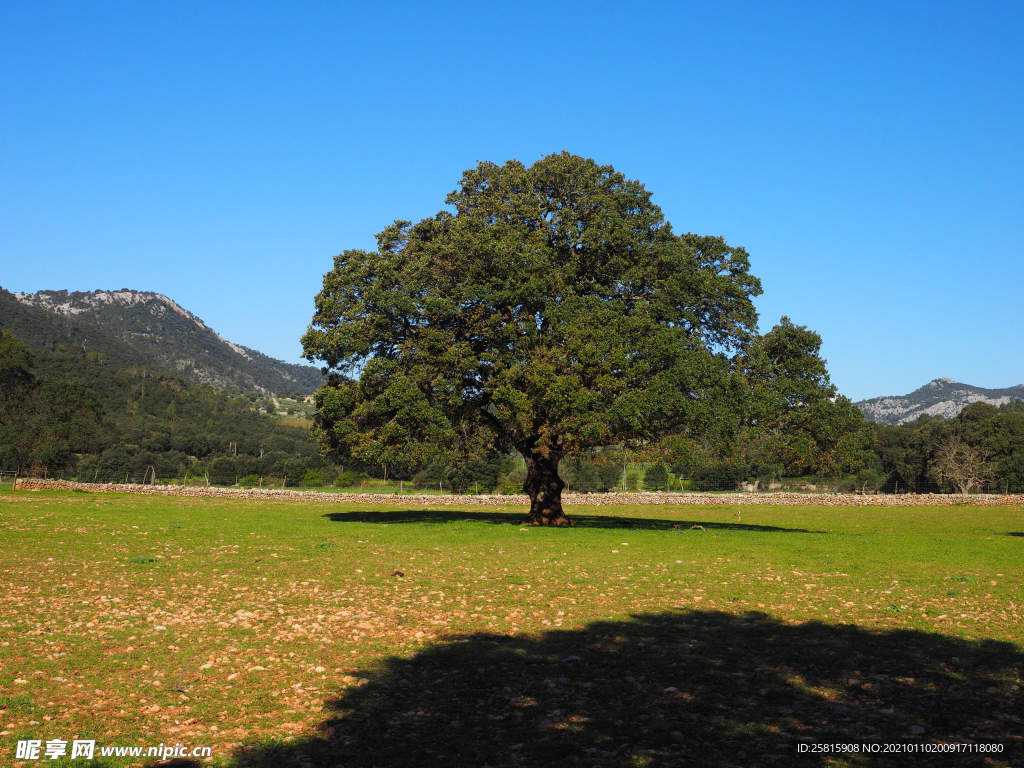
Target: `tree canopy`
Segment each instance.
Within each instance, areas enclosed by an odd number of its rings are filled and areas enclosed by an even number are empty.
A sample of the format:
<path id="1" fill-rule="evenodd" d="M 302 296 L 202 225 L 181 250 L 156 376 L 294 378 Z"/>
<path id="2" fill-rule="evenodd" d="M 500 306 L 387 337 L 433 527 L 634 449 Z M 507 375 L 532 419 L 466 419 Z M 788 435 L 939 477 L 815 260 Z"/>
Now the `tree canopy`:
<path id="1" fill-rule="evenodd" d="M 769 332 L 754 337 L 731 361 L 731 376 L 719 384 L 703 421 L 668 434 L 658 447 L 664 460 L 668 461 L 677 475 L 725 487 L 744 480 L 769 482 L 775 478 L 812 475 L 836 478 L 875 465 L 871 452 L 872 433 L 859 409 L 830 382 L 825 360 L 820 356 L 821 336 L 804 326 L 798 326 L 785 316 Z"/>
<path id="2" fill-rule="evenodd" d="M 768 460 L 780 467 L 778 473 L 792 476 L 810 473 L 822 476 L 836 476 L 843 472 L 856 471 L 869 463 L 871 435 L 865 424 L 862 412 L 831 383 L 825 360 L 819 355 L 822 342 L 820 335 L 804 326 L 797 326 L 785 315 L 778 325 L 752 343 L 741 364 L 742 372 L 749 387 L 749 405 L 746 410 L 745 423 L 752 440 L 758 443 Z"/>
<path id="3" fill-rule="evenodd" d="M 31 464 L 50 471 L 63 469 L 72 459 L 73 453 L 95 447 L 102 408 L 94 393 L 80 384 L 66 381 L 38 381 L 31 369 L 35 356 L 17 337 L 6 331 L 0 331 L 0 449 L 0 459 L 7 453 L 21 471 Z"/>
<path id="4" fill-rule="evenodd" d="M 532 500 L 528 523 L 564 525 L 558 460 L 598 446 L 650 441 L 708 417 L 708 393 L 729 375 L 729 356 L 754 337 L 757 315 L 751 299 L 761 292 L 759 281 L 749 273 L 748 253 L 718 237 L 675 233 L 642 184 L 592 160 L 561 152 L 527 166 L 514 160 L 500 165 L 485 162 L 464 173 L 458 188 L 445 199 L 450 208 L 415 224 L 398 220 L 378 235 L 376 251 L 348 250 L 337 256 L 316 299 L 316 312 L 303 341 L 306 359 L 323 361 L 334 375 L 318 392 L 314 431 L 329 452 L 371 463 L 417 465 L 435 456 L 518 450 L 527 463 L 525 490 Z"/>

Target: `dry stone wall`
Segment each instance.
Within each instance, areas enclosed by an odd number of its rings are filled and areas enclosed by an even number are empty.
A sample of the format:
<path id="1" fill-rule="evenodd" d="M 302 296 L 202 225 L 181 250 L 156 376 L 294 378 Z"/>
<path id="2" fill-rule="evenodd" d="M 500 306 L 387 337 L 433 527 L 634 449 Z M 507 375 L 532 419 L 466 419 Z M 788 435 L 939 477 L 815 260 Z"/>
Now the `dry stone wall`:
<path id="1" fill-rule="evenodd" d="M 903 506 L 1024 506 L 1024 495 L 974 494 L 969 496 L 929 494 L 871 495 L 779 492 L 759 493 L 704 493 L 639 492 L 633 493 L 581 494 L 563 493 L 563 505 L 568 506 L 707 505 L 875 506 L 880 507 Z M 266 500 L 279 500 L 355 504 L 374 504 L 424 506 L 465 506 L 469 505 L 526 506 L 529 500 L 523 495 L 448 495 L 347 493 L 274 489 L 223 488 L 199 486 L 192 487 L 157 485 L 80 483 L 59 480 L 19 479 L 16 490 L 38 491 L 43 490 L 81 491 L 99 493 L 125 493 L 149 495 Z"/>

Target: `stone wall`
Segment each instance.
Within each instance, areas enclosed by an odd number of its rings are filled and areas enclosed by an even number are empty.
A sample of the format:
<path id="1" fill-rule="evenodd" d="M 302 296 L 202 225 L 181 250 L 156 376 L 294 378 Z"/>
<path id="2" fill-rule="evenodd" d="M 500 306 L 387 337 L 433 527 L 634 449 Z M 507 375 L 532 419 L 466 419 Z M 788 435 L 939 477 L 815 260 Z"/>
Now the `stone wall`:
<path id="1" fill-rule="evenodd" d="M 563 493 L 563 505 L 568 506 L 707 505 L 875 506 L 881 507 L 900 506 L 1024 506 L 1024 495 L 973 494 L 969 496 L 929 494 L 872 495 L 782 492 L 756 493 L 707 493 L 636 492 L 629 493 L 585 494 Z M 196 486 L 190 487 L 159 485 L 80 483 L 58 480 L 18 479 L 17 490 L 35 491 L 44 490 L 82 491 L 96 493 L 127 493 L 148 495 L 267 500 L 281 500 L 357 504 L 430 506 L 481 505 L 508 506 L 526 506 L 529 500 L 523 495 L 462 495 L 386 494 L 231 488 Z"/>

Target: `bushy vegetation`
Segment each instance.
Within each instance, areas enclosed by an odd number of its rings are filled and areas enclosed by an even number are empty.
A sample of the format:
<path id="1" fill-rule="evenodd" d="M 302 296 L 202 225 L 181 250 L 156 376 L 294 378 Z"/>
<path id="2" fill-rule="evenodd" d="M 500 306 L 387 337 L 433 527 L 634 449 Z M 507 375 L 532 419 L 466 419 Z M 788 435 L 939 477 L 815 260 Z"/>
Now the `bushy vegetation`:
<path id="1" fill-rule="evenodd" d="M 215 484 L 234 484 L 239 477 L 256 476 L 298 486 L 311 469 L 332 480 L 337 470 L 325 465 L 307 432 L 257 410 L 258 396 L 241 392 L 221 392 L 209 386 L 192 384 L 166 372 L 155 372 L 142 367 L 117 367 L 79 347 L 59 347 L 55 352 L 31 351 L 11 333 L 0 332 L 0 376 L 3 380 L 3 428 L 0 434 L 0 463 L 6 471 L 20 467 L 23 473 L 74 476 L 88 481 L 118 482 L 190 476 Z"/>
<path id="2" fill-rule="evenodd" d="M 879 469 L 889 481 L 911 492 L 935 490 L 949 491 L 986 489 L 997 492 L 1024 493 L 1024 402 L 1018 400 L 998 407 L 980 402 L 969 405 L 954 419 L 924 416 L 912 423 L 900 426 L 874 426 L 874 448 Z"/>
<path id="3" fill-rule="evenodd" d="M 117 366 L 76 346 L 33 352 L 6 331 L 0 339 L 0 469 L 107 482 L 149 482 L 188 477 L 192 482 L 260 487 L 351 487 L 375 477 L 402 480 L 422 491 L 522 493 L 526 474 L 522 459 L 485 448 L 477 455 L 441 455 L 421 466 L 368 466 L 349 458 L 345 467 L 326 462 L 302 422 L 270 415 L 274 403 L 264 396 L 240 391 L 224 392 L 139 366 Z M 816 333 L 784 321 L 777 329 L 755 340 L 747 357 L 762 356 L 758 363 L 738 363 L 732 381 L 732 402 L 720 407 L 710 427 L 697 434 L 678 433 L 648 448 L 598 447 L 561 459 L 558 472 L 572 491 L 649 490 L 801 489 L 812 486 L 850 492 L 899 491 L 979 491 L 1024 492 L 1024 404 L 1019 401 L 998 407 L 976 402 L 954 419 L 927 416 L 900 427 L 865 424 L 857 410 L 828 383 Z M 280 393 L 277 402 L 304 417 L 311 411 L 300 393 Z"/>

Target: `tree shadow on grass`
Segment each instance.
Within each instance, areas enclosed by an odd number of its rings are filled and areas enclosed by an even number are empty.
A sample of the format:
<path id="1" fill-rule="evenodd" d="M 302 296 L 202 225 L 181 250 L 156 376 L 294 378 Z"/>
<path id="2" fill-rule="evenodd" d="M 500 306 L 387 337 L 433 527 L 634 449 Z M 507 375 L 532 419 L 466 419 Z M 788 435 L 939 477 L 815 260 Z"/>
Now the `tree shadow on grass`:
<path id="1" fill-rule="evenodd" d="M 1024 654 L 1012 643 L 963 639 L 911 630 L 875 631 L 849 625 L 786 624 L 758 612 L 737 616 L 713 611 L 637 615 L 629 622 L 595 623 L 578 630 L 554 630 L 540 637 L 479 635 L 448 637 L 409 658 L 392 657 L 360 673 L 369 683 L 340 688 L 314 738 L 246 746 L 235 753 L 235 764 L 268 768 L 289 765 L 325 767 L 487 766 L 506 768 L 532 766 L 633 767 L 642 766 L 1010 765 L 1024 757 L 1020 679 Z M 939 742 L 999 743 L 1003 752 L 957 755 L 920 753 L 839 755 L 810 752 L 813 744 L 853 743 L 917 745 Z"/>
<path id="2" fill-rule="evenodd" d="M 360 511 L 328 513 L 325 517 L 334 522 L 349 522 L 383 524 L 445 524 L 463 522 L 480 522 L 498 525 L 521 525 L 525 513 L 489 512 L 476 512 L 428 509 L 418 510 L 397 509 L 386 511 Z M 806 529 L 738 523 L 637 518 L 619 516 L 570 514 L 578 527 L 589 528 L 669 531 L 674 530 L 703 530 L 768 532 L 775 533 L 825 533 Z"/>
<path id="3" fill-rule="evenodd" d="M 1006 535 L 1013 537 L 1024 537 L 1024 532 L 1008 532 Z"/>

